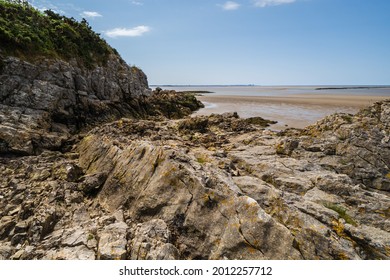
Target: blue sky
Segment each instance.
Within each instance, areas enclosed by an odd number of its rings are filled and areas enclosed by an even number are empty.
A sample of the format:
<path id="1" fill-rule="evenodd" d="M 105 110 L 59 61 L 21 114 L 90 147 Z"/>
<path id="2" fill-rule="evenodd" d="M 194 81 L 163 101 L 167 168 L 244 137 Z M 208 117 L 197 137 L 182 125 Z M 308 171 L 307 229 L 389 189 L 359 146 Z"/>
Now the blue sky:
<path id="1" fill-rule="evenodd" d="M 236 0 L 232 1 L 214 0 L 67 0 L 60 1 L 48 0 L 35 0 L 30 2 L 39 9 L 49 8 L 67 16 L 72 16 L 78 19 L 85 17 L 96 32 L 101 33 L 103 38 L 116 49 L 129 64 L 138 66 L 147 74 L 150 84 L 180 84 L 184 85 L 215 84 L 301 85 L 367 85 L 390 84 L 390 0 Z"/>

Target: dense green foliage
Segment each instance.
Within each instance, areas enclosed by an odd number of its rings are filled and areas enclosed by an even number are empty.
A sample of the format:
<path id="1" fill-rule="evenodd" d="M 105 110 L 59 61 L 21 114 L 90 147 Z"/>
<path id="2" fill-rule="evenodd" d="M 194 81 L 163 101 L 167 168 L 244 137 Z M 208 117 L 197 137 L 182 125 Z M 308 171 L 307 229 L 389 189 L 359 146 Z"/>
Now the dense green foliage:
<path id="1" fill-rule="evenodd" d="M 98 64 L 104 64 L 111 53 L 115 52 L 98 34 L 93 31 L 85 19 L 78 23 L 74 18 L 68 18 L 49 10 L 42 13 L 28 4 L 27 1 L 22 1 L 0 0 L 0 49 L 7 54 L 27 58 L 33 58 L 39 56 L 45 56 L 56 57 L 68 60 L 74 58 L 88 67 Z"/>

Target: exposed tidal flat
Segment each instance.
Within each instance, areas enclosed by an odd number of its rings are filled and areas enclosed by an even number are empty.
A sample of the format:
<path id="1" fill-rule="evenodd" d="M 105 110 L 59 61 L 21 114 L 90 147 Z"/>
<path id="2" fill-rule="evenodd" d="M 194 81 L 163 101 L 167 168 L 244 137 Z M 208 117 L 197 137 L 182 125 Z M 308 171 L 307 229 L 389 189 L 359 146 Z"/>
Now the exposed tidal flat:
<path id="1" fill-rule="evenodd" d="M 390 87 L 386 86 L 198 86 L 190 87 L 165 87 L 168 89 L 173 89 L 178 91 L 211 92 L 197 96 L 198 100 L 204 103 L 205 107 L 194 113 L 193 115 L 208 115 L 216 113 L 236 112 L 243 118 L 255 117 L 259 116 L 279 122 L 269 128 L 279 130 L 288 127 L 303 128 L 330 114 L 341 112 L 354 114 L 362 108 L 375 102 L 390 98 Z"/>

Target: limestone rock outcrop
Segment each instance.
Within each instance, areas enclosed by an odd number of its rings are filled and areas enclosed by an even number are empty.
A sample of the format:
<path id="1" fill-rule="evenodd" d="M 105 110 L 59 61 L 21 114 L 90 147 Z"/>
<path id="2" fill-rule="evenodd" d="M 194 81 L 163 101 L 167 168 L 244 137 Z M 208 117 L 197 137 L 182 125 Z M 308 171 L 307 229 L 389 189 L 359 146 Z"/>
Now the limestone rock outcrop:
<path id="1" fill-rule="evenodd" d="M 129 117 L 142 114 L 142 103 L 144 98 L 151 94 L 145 73 L 135 67 L 130 67 L 118 56 L 112 54 L 106 66 L 97 66 L 91 69 L 81 65 L 74 61 L 66 62 L 62 60 L 44 59 L 31 63 L 15 57 L 4 57 L 0 56 L 0 153 L 35 154 L 47 149 L 52 150 L 58 150 L 75 133 L 88 126 L 117 119 L 125 116 Z"/>
<path id="2" fill-rule="evenodd" d="M 0 236 L 0 258 L 5 259 L 390 259 L 390 198 L 388 186 L 389 178 L 389 126 L 390 100 L 375 104 L 355 115 L 335 114 L 303 130 L 291 129 L 279 132 L 274 132 L 230 114 L 172 120 L 149 120 L 123 119 L 96 127 L 79 139 L 69 151 L 47 151 L 37 156 L 5 157 L 0 158 Z"/>

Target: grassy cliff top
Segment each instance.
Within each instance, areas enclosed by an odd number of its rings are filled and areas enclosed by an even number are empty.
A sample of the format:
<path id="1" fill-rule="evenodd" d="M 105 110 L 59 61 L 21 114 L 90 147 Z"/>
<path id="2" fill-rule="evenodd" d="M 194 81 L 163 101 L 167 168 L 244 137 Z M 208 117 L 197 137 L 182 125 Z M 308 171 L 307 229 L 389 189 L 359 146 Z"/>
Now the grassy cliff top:
<path id="1" fill-rule="evenodd" d="M 42 57 L 58 58 L 69 60 L 73 58 L 88 67 L 95 65 L 104 65 L 111 53 L 117 53 L 96 33 L 91 28 L 84 18 L 80 23 L 73 18 L 68 18 L 49 10 L 41 12 L 30 5 L 25 1 L 0 0 L 0 48 L 3 53 L 27 59 Z"/>

